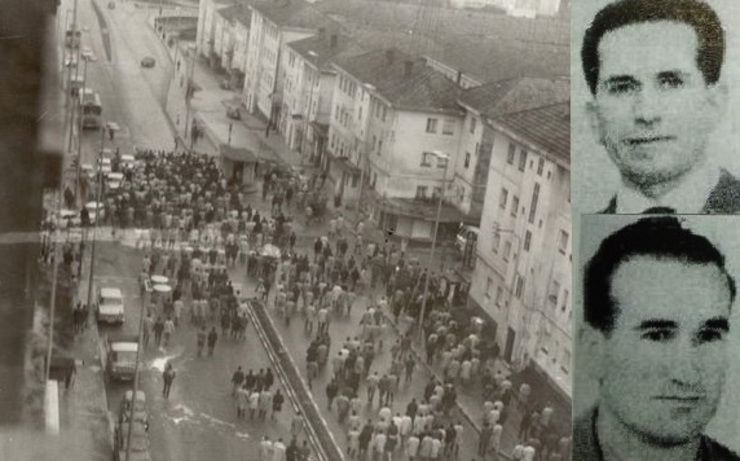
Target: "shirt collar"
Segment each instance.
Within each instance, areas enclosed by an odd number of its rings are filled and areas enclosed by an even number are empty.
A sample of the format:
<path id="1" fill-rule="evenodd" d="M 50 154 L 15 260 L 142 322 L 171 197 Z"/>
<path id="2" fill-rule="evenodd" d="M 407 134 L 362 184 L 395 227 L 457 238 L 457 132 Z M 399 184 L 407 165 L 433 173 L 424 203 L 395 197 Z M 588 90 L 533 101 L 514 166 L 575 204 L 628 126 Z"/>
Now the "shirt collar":
<path id="1" fill-rule="evenodd" d="M 623 183 L 616 195 L 616 214 L 641 213 L 652 207 L 668 207 L 674 209 L 679 214 L 700 213 L 721 175 L 721 169 L 707 161 L 701 166 L 687 174 L 679 186 L 658 199 L 653 199 L 645 196 L 634 188 Z"/>

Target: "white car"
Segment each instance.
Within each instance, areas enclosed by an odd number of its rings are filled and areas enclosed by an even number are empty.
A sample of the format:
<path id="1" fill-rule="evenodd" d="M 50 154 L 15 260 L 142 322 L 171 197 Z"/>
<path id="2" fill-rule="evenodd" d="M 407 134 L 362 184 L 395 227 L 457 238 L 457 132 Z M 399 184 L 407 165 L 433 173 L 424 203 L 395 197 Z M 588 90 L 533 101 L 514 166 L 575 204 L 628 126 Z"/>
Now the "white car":
<path id="1" fill-rule="evenodd" d="M 123 324 L 124 320 L 124 305 L 123 296 L 121 290 L 117 288 L 104 287 L 99 289 L 96 307 L 96 313 L 97 321 L 103 323 Z"/>
<path id="2" fill-rule="evenodd" d="M 457 248 L 460 253 L 464 252 L 469 240 L 474 238 L 476 241 L 479 234 L 479 228 L 474 226 L 464 225 L 459 232 L 456 237 L 455 243 Z M 475 249 L 472 250 L 475 251 Z"/>
<path id="3" fill-rule="evenodd" d="M 120 156 L 120 159 L 121 165 L 129 167 L 135 165 L 136 161 L 134 156 L 129 154 L 125 154 Z"/>
<path id="4" fill-rule="evenodd" d="M 101 218 L 104 218 L 104 211 L 103 204 L 99 202 L 93 202 L 88 202 L 85 206 L 88 212 L 89 219 L 91 224 L 95 224 L 99 214 Z"/>
<path id="5" fill-rule="evenodd" d="M 107 181 L 107 186 L 109 190 L 116 190 L 120 188 L 123 182 L 124 177 L 123 173 L 115 172 L 111 172 L 106 175 Z"/>

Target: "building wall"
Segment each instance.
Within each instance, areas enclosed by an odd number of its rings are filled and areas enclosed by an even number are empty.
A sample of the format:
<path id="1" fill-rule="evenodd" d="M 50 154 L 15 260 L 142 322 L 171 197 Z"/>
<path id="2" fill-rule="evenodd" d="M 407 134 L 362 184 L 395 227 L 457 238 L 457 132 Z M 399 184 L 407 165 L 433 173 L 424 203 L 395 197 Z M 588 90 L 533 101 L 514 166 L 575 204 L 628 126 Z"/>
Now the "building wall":
<path id="1" fill-rule="evenodd" d="M 245 25 L 238 21 L 236 21 L 234 32 L 234 42 L 232 68 L 238 69 L 245 73 L 246 70 L 247 55 L 249 38 L 249 28 Z"/>
<path id="2" fill-rule="evenodd" d="M 473 209 L 473 199 L 477 184 L 486 181 L 480 179 L 480 172 L 481 164 L 488 166 L 486 155 L 481 153 L 483 140 L 484 125 L 479 115 L 468 110 L 462 122 L 459 152 L 455 164 L 455 174 L 451 198 L 451 202 L 459 209 L 466 214 L 470 214 Z"/>
<path id="3" fill-rule="evenodd" d="M 472 76 L 447 64 L 444 63 L 429 56 L 426 56 L 426 64 L 451 80 L 459 84 L 464 89 L 480 86 L 482 83 Z"/>
<path id="4" fill-rule="evenodd" d="M 426 187 L 426 198 L 434 198 L 434 189 L 442 187 L 443 181 L 448 181 L 453 177 L 458 154 L 458 146 L 462 128 L 462 117 L 455 115 L 444 115 L 435 113 L 396 111 L 394 117 L 390 118 L 379 131 L 372 123 L 371 136 L 375 134 L 386 135 L 387 145 L 379 154 L 376 148 L 369 158 L 374 172 L 386 177 L 385 192 L 388 197 L 417 198 L 418 187 Z M 447 169 L 447 176 L 443 179 L 444 169 L 435 157 L 427 155 L 424 163 L 424 153 L 439 151 L 450 156 L 450 163 Z M 436 132 L 427 132 L 428 119 L 437 119 Z M 449 134 L 442 134 L 446 119 Z"/>
<path id="5" fill-rule="evenodd" d="M 206 12 L 208 8 L 208 5 L 213 2 L 210 0 L 202 0 L 199 2 L 198 19 L 196 34 L 196 50 L 199 55 L 205 55 L 204 50 L 207 43 L 207 30 L 210 28 L 206 21 Z"/>
<path id="6" fill-rule="evenodd" d="M 569 234 L 563 246 L 561 230 L 570 234 L 569 166 L 556 164 L 543 153 L 527 148 L 526 141 L 518 140 L 494 128 L 494 141 L 477 252 L 478 261 L 472 279 L 470 295 L 492 318 L 498 326 L 497 341 L 505 354 L 509 328 L 515 332 L 511 360 L 523 362 L 531 358 L 538 361 L 547 372 L 565 384 L 570 371 L 571 341 L 572 335 L 569 324 L 571 312 L 570 293 L 571 248 Z M 530 214 L 536 184 L 539 188 L 536 211 Z M 525 162 L 520 162 L 526 150 Z M 513 145 L 513 157 L 509 149 Z"/>

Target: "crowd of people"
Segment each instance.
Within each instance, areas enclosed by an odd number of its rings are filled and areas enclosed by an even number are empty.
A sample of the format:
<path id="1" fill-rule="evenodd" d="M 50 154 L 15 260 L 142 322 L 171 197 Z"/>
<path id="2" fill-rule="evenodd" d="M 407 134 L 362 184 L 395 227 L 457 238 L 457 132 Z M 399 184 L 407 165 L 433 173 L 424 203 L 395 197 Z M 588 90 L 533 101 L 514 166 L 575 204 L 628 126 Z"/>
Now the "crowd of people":
<path id="1" fill-rule="evenodd" d="M 105 190 L 102 220 L 116 229 L 133 227 L 146 230 L 138 232 L 137 245 L 146 252 L 142 278 L 161 273 L 172 280 L 173 292 L 150 306 L 145 337 L 154 336 L 156 344 L 166 344 L 174 329 L 187 319 L 198 329 L 199 352 L 207 341 L 211 355 L 219 336 L 214 325 L 208 333 L 206 324 L 221 325 L 221 338 L 243 340 L 248 321 L 244 310 L 247 294 L 234 287 L 229 272 L 239 264 L 256 283 L 255 296 L 268 303 L 285 323 L 300 320 L 312 343 L 306 352 L 306 374 L 308 385 L 330 364 L 333 379 L 326 389 L 330 404 L 336 402 L 338 419 L 346 426 L 350 456 L 362 458 L 366 453 L 389 454 L 402 451 L 412 459 L 442 459 L 456 455 L 461 438 L 462 425 L 451 417 L 459 389 L 481 389 L 484 412 L 478 454 L 484 457 L 499 450 L 501 435 L 513 408 L 521 415 L 516 455 L 527 460 L 533 447 L 535 460 L 555 460 L 568 440 L 550 408 L 527 400 L 531 391 L 526 383 L 515 393 L 509 377 L 494 370 L 499 347 L 481 331 L 479 323 L 462 324 L 450 308 L 463 294 L 407 256 L 405 247 L 386 242 L 379 244 L 368 238 L 364 221 L 352 227 L 339 213 L 329 219 L 326 235 L 317 238 L 306 252 L 297 246 L 292 214 L 307 212 L 304 180 L 267 169 L 264 173 L 262 198 L 269 211 L 260 212 L 243 184 L 226 179 L 214 158 L 192 153 L 139 151 L 134 165 L 124 166 L 114 160 L 113 169 L 124 173 L 123 187 Z M 423 324 L 423 360 L 442 374 L 428 383 L 424 393 L 407 402 L 406 414 L 387 415 L 401 380 L 408 382 L 420 364 L 412 349 L 412 334 L 403 325 L 419 325 L 427 276 L 429 287 Z M 264 386 L 248 385 L 234 386 L 238 417 L 262 419 L 275 412 L 276 394 Z M 356 332 L 333 351 L 330 325 L 334 318 L 348 317 L 360 297 L 369 299 Z M 387 370 L 372 371 L 374 358 L 383 349 L 382 332 L 392 322 L 401 329 L 401 338 L 389 348 L 393 359 Z M 378 394 L 379 413 L 363 425 L 358 423 L 363 410 L 359 406 L 361 386 L 365 386 L 370 407 Z"/>

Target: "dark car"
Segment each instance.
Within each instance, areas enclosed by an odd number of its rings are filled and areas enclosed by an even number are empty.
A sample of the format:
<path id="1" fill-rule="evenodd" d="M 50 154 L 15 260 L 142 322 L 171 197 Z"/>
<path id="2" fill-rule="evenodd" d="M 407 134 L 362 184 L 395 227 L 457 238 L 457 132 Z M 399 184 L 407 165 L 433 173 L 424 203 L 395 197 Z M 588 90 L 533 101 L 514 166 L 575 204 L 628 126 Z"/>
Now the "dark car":
<path id="1" fill-rule="evenodd" d="M 233 107 L 233 106 L 227 108 L 226 114 L 228 118 L 236 120 L 240 120 L 241 118 L 240 112 L 238 107 Z"/>
<path id="2" fill-rule="evenodd" d="M 150 56 L 146 56 L 148 57 L 143 58 L 141 62 L 141 66 L 145 68 L 152 68 L 155 66 L 156 62 L 154 58 Z"/>

